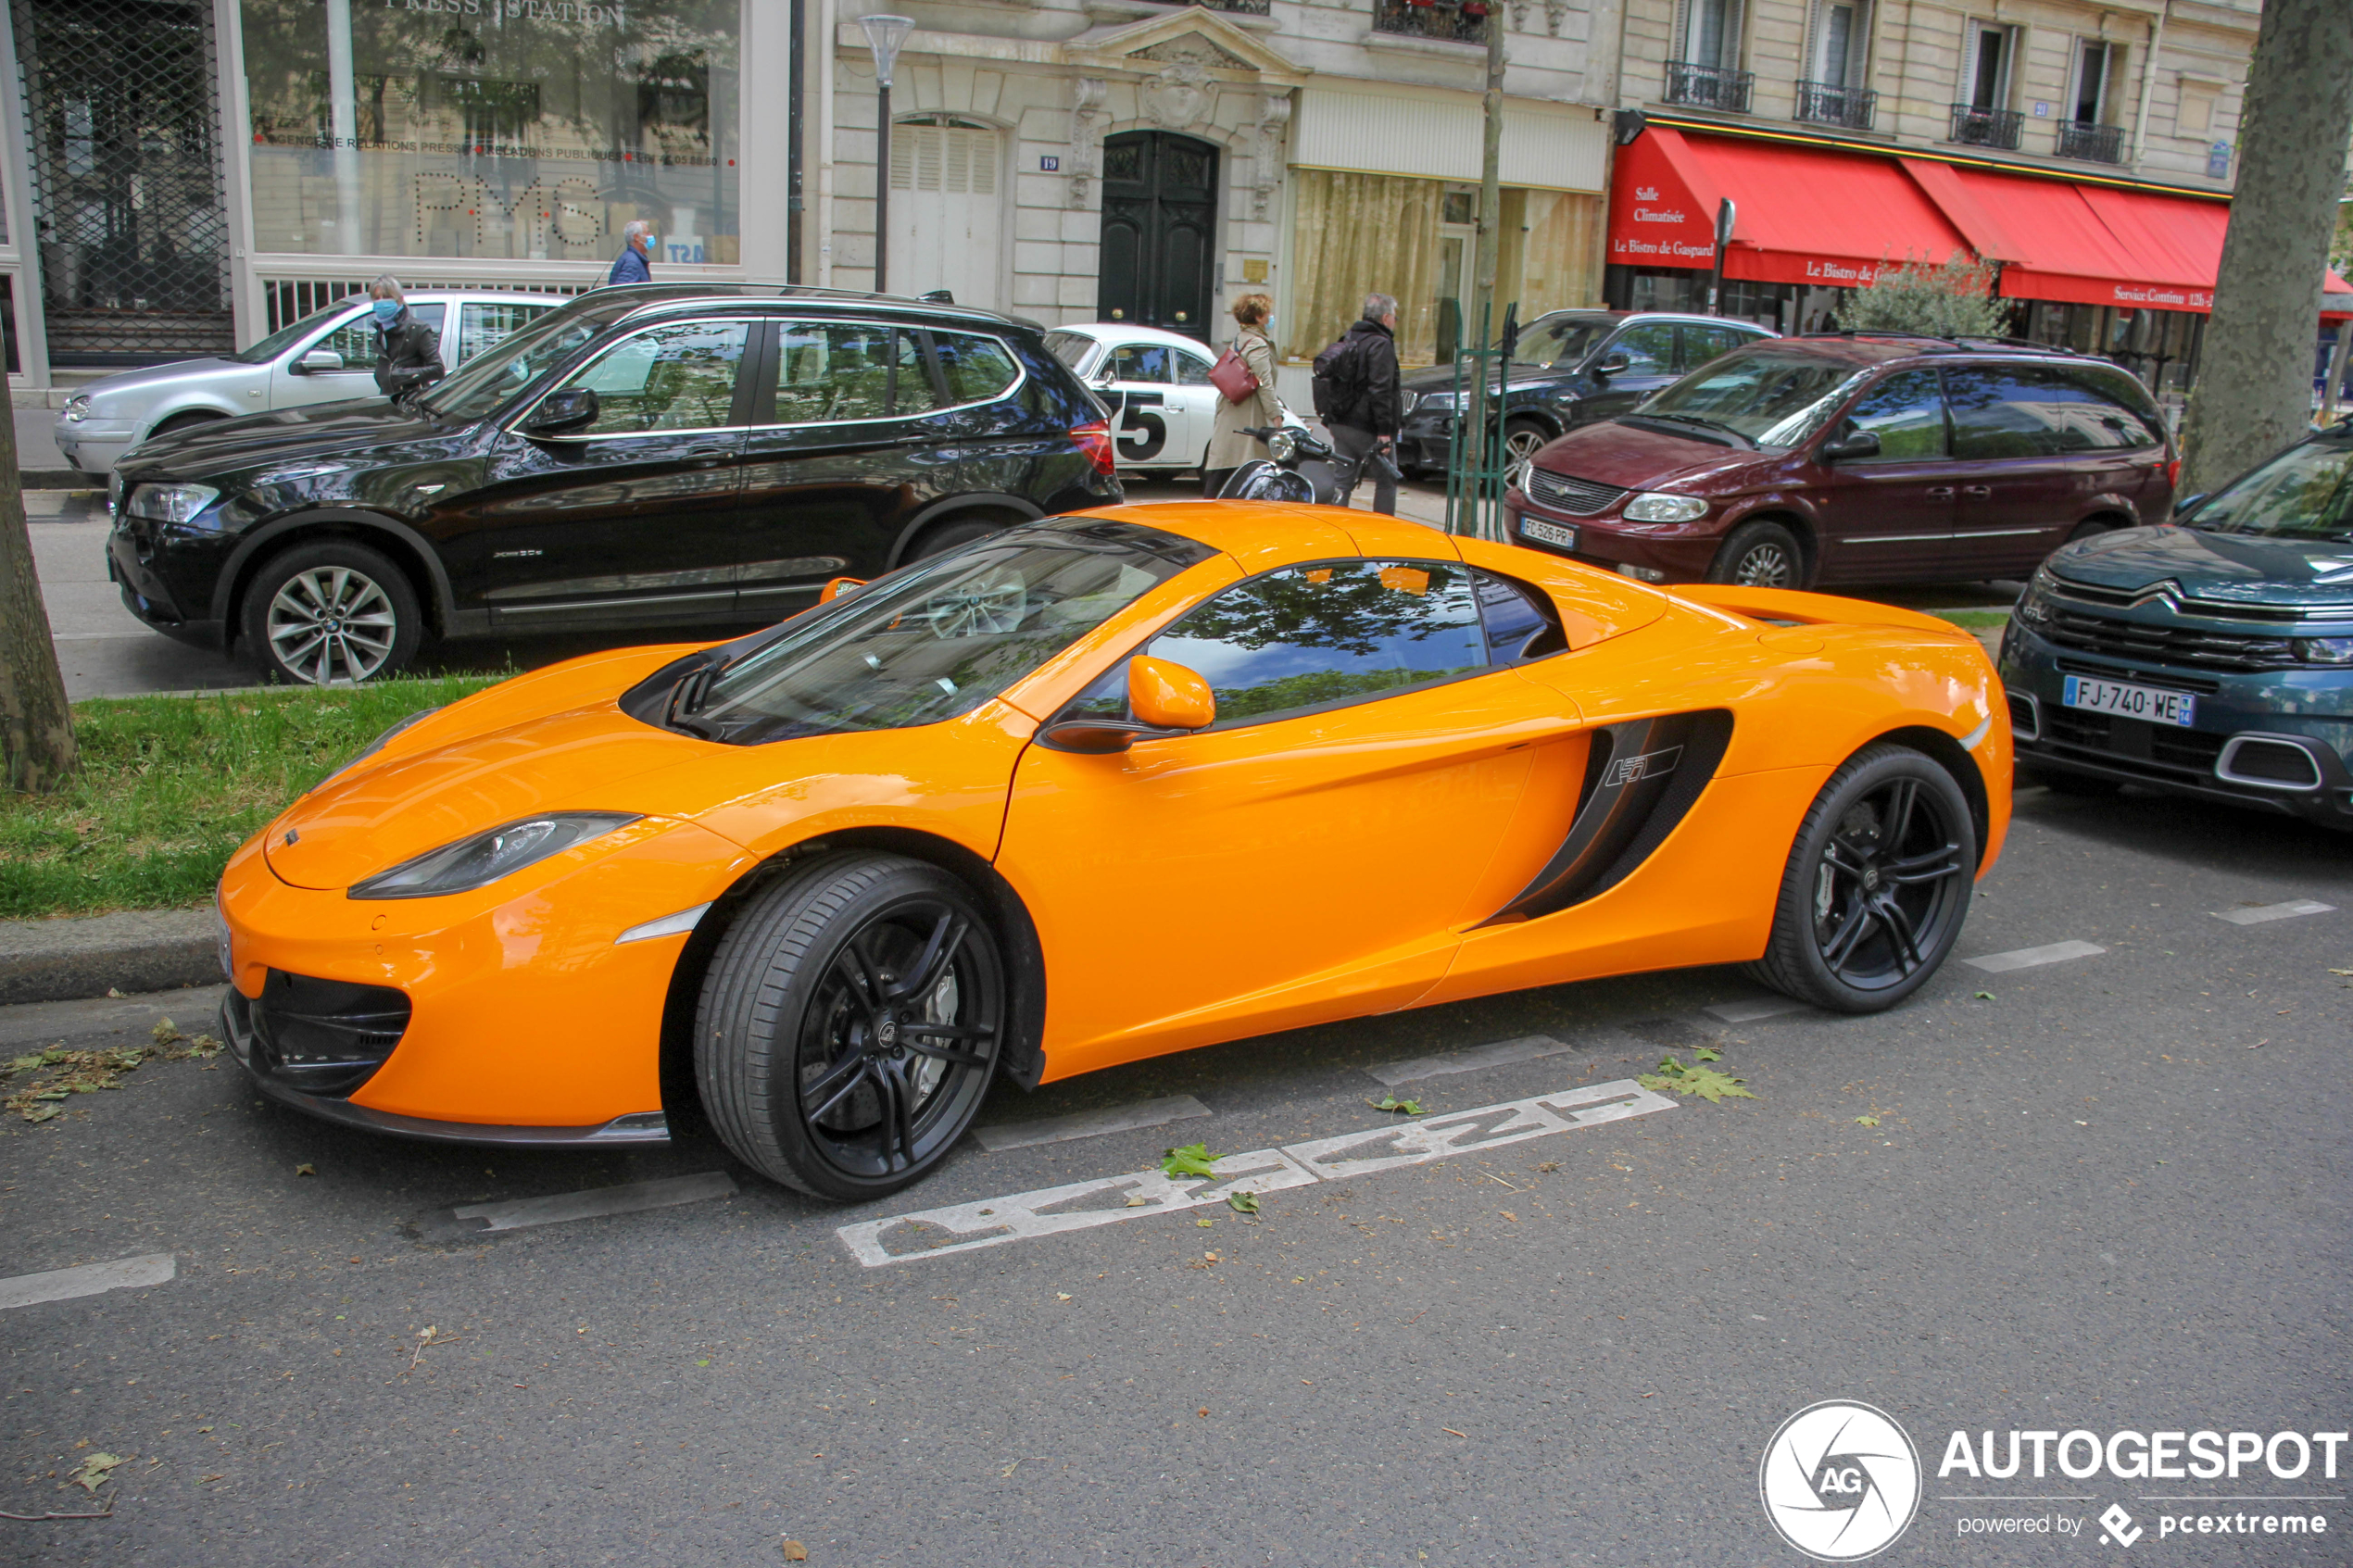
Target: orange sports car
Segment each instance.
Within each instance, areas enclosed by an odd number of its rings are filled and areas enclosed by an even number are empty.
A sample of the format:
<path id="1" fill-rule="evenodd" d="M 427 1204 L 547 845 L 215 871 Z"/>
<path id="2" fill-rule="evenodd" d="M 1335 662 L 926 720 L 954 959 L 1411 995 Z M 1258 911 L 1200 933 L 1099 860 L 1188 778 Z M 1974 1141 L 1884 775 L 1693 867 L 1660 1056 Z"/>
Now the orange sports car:
<path id="1" fill-rule="evenodd" d="M 1847 1012 L 1888 1008 L 1924 983 L 1948 953 L 2007 825 L 2011 739 L 2002 690 L 1977 642 L 1942 621 L 1883 606 L 1756 587 L 1655 589 L 1541 554 L 1331 508 L 1222 503 L 1142 505 L 1018 526 L 846 592 L 770 630 L 725 644 L 611 651 L 536 671 L 406 721 L 238 849 L 222 877 L 227 1038 L 268 1094 L 346 1124 L 437 1139 L 590 1147 L 665 1139 L 667 1104 L 694 1094 L 731 1149 L 778 1182 L 837 1200 L 874 1198 L 942 1160 L 1000 1073 L 1024 1086 L 1217 1041 L 1526 987 L 1672 967 L 1736 962 L 1791 997 Z"/>

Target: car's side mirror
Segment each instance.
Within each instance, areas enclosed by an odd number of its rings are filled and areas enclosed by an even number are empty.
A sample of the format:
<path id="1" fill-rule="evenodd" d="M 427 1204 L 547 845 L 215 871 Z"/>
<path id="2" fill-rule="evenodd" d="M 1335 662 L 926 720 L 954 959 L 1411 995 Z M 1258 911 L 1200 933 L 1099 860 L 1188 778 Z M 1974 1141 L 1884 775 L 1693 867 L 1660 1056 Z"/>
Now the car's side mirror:
<path id="1" fill-rule="evenodd" d="M 1093 378 L 1093 383 L 1100 387 L 1109 387 L 1114 385 L 1118 378 L 1115 367 L 1108 364 L 1096 372 Z"/>
<path id="2" fill-rule="evenodd" d="M 1594 363 L 1591 368 L 1592 373 L 1602 376 L 1622 373 L 1631 368 L 1630 357 L 1623 351 L 1610 353 Z"/>
<path id="3" fill-rule="evenodd" d="M 2176 501 L 2171 515 L 2176 521 L 2191 516 L 2208 497 L 2209 493 L 2196 493 Z"/>
<path id="4" fill-rule="evenodd" d="M 303 355 L 289 370 L 294 373 L 304 375 L 342 371 L 346 367 L 346 362 L 340 354 L 331 349 L 315 348 Z"/>
<path id="5" fill-rule="evenodd" d="M 1869 431 L 1855 431 L 1843 436 L 1824 443 L 1819 450 L 1820 459 L 1827 461 L 1845 460 L 1876 456 L 1881 451 L 1881 440 L 1876 433 Z"/>
<path id="6" fill-rule="evenodd" d="M 600 404 L 597 392 L 587 388 L 568 388 L 550 393 L 544 398 L 522 426 L 524 433 L 534 436 L 553 436 L 579 431 L 596 422 L 600 414 Z"/>
<path id="7" fill-rule="evenodd" d="M 1100 754 L 1124 752 L 1137 740 L 1186 734 L 1214 722 L 1215 715 L 1214 695 L 1204 678 L 1189 668 L 1163 659 L 1140 656 L 1131 659 L 1128 669 L 1128 705 L 1133 720 L 1078 715 L 1058 721 L 1042 731 L 1041 739 L 1062 749 Z"/>

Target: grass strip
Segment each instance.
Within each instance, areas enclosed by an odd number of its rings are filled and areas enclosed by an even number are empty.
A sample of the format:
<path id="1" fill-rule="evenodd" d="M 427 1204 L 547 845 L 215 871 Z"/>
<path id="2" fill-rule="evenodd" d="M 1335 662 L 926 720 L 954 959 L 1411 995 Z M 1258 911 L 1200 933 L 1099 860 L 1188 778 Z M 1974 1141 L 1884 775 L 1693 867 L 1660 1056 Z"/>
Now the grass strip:
<path id="1" fill-rule="evenodd" d="M 206 696 L 90 699 L 73 706 L 82 767 L 70 788 L 55 796 L 0 795 L 0 919 L 185 907 L 208 899 L 230 853 L 284 807 L 401 718 L 479 691 L 502 676 L 391 679 L 358 687 L 304 688 Z"/>

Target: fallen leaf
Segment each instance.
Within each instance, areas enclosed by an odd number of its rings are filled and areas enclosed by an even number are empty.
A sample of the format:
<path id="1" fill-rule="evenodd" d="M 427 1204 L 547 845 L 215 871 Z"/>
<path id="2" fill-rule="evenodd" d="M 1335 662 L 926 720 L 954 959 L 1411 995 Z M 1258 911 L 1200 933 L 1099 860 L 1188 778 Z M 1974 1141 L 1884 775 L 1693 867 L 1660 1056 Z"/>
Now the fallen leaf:
<path id="1" fill-rule="evenodd" d="M 1758 1098 L 1739 1078 L 1705 1066 L 1686 1068 L 1671 1055 L 1663 1060 L 1658 1073 L 1642 1075 L 1636 1080 L 1642 1086 L 1654 1092 L 1695 1095 L 1718 1105 L 1726 1098 Z"/>
<path id="2" fill-rule="evenodd" d="M 298 1176 L 315 1176 L 316 1173 L 314 1165 L 308 1162 L 296 1164 L 295 1174 Z"/>
<path id="3" fill-rule="evenodd" d="M 1378 1110 L 1400 1113 L 1411 1116 L 1419 1116 L 1426 1113 L 1424 1108 L 1417 1099 L 1399 1099 L 1391 1095 L 1378 1102 L 1369 1101 L 1365 1102 Z"/>
<path id="4" fill-rule="evenodd" d="M 1214 1225 L 1214 1219 L 1203 1217 L 1196 1221 L 1198 1227 L 1208 1228 Z"/>
<path id="5" fill-rule="evenodd" d="M 1993 993 L 1985 991 L 1981 991 L 1975 994 L 1975 999 L 1994 1000 L 1997 999 Z"/>
<path id="6" fill-rule="evenodd" d="M 1199 1417 L 1203 1418 L 1207 1418 L 1210 1412 L 1207 1408 L 1202 1408 L 1198 1411 Z"/>
<path id="7" fill-rule="evenodd" d="M 1236 1212 L 1245 1214 L 1254 1214 L 1259 1211 L 1260 1204 L 1256 1194 L 1242 1189 L 1228 1193 L 1227 1200 L 1230 1208 Z"/>
<path id="8" fill-rule="evenodd" d="M 1467 1438 L 1467 1434 L 1463 1433 L 1452 1428 L 1441 1428 L 1442 1431 L 1459 1437 Z"/>
<path id="9" fill-rule="evenodd" d="M 786 1539 L 780 1544 L 783 1560 L 792 1562 L 803 1562 L 808 1560 L 808 1551 L 804 1545 L 797 1540 Z"/>
<path id="10" fill-rule="evenodd" d="M 1204 1142 L 1165 1150 L 1162 1163 L 1163 1173 L 1172 1177 L 1186 1176 L 1206 1176 L 1214 1174 L 1213 1157 L 1209 1155 Z"/>
<path id="11" fill-rule="evenodd" d="M 1876 1127 L 1880 1125 L 1880 1118 L 1873 1115 L 1867 1115 L 1855 1118 L 1856 1123 L 1869 1127 Z"/>
<path id="12" fill-rule="evenodd" d="M 1498 1210 L 1504 1218 L 1516 1223 L 1516 1214 L 1508 1210 Z"/>
<path id="13" fill-rule="evenodd" d="M 1714 1061 L 1722 1060 L 1721 1053 L 1711 1047 L 1703 1046 L 1694 1049 L 1694 1060 L 1700 1061 Z"/>
<path id="14" fill-rule="evenodd" d="M 1149 1200 L 1140 1196 L 1130 1196 L 1125 1207 L 1133 1208 L 1149 1206 Z"/>
<path id="15" fill-rule="evenodd" d="M 1058 1301 L 1067 1302 L 1073 1299 L 1073 1296 L 1068 1293 L 1057 1293 L 1057 1298 Z"/>
<path id="16" fill-rule="evenodd" d="M 100 1451 L 94 1451 L 84 1458 L 69 1478 L 71 1482 L 82 1485 L 94 1496 L 99 1486 L 110 1479 L 108 1472 L 128 1461 L 128 1458 Z"/>

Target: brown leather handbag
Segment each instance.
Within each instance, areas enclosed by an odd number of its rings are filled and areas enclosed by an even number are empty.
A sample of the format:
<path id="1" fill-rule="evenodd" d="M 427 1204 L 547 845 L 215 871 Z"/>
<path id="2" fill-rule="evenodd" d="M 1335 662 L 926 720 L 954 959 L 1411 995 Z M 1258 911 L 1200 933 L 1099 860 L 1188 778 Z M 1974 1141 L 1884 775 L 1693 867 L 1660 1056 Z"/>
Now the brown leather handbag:
<path id="1" fill-rule="evenodd" d="M 1249 401 L 1261 387 L 1261 383 L 1234 346 L 1229 345 L 1212 367 L 1208 377 L 1228 402 L 1238 405 Z"/>

